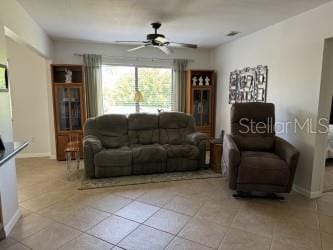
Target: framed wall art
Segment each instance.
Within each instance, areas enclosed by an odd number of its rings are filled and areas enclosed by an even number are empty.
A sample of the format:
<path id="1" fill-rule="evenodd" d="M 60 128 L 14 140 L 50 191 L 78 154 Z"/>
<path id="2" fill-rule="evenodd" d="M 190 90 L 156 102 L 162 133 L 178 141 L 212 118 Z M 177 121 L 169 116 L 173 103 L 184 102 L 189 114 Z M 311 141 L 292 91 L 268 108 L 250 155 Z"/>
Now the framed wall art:
<path id="1" fill-rule="evenodd" d="M 259 102 L 266 102 L 267 92 L 267 85 L 268 67 L 259 65 L 259 66 L 253 68 L 247 67 L 241 70 L 236 70 L 230 73 L 229 98 L 229 104 L 236 103 Z"/>

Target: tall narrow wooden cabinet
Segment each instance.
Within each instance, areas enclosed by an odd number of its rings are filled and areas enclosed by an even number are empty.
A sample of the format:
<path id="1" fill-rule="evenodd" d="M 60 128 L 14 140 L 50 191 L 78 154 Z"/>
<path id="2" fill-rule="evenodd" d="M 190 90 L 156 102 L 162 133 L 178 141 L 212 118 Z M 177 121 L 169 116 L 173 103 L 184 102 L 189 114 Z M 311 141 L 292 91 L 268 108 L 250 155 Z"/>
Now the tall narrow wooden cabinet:
<path id="1" fill-rule="evenodd" d="M 65 155 L 64 151 L 68 143 L 69 142 L 78 140 L 82 142 L 83 134 L 83 126 L 87 118 L 86 114 L 84 82 L 84 69 L 82 65 L 51 65 L 54 112 L 55 116 L 55 128 L 57 160 L 65 160 Z M 82 150 L 82 143 L 81 144 L 81 152 Z"/>
<path id="2" fill-rule="evenodd" d="M 215 122 L 215 106 L 216 86 L 215 81 L 216 77 L 214 71 L 210 70 L 187 70 L 186 73 L 186 87 L 185 108 L 185 112 L 192 114 L 194 116 L 197 128 L 199 132 L 207 133 L 210 139 L 214 138 Z"/>

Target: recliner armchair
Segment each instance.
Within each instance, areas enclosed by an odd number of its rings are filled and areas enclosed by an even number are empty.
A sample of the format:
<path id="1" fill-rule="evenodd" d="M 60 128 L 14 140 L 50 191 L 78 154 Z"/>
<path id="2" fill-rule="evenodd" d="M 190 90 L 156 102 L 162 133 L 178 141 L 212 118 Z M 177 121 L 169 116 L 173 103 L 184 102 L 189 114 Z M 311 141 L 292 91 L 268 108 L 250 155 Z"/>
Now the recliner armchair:
<path id="1" fill-rule="evenodd" d="M 223 149 L 223 161 L 229 173 L 229 187 L 239 193 L 246 192 L 284 193 L 288 193 L 291 191 L 297 165 L 299 157 L 299 153 L 295 147 L 283 139 L 276 136 L 274 128 L 275 122 L 275 111 L 274 104 L 268 103 L 238 103 L 231 106 L 231 135 L 226 135 L 224 139 Z"/>

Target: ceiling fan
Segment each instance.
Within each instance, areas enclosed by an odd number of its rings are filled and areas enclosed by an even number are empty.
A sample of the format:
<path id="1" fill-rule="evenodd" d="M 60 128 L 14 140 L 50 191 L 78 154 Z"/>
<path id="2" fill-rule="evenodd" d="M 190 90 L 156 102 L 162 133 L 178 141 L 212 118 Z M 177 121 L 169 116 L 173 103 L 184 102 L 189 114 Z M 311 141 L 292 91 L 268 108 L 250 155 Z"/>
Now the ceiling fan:
<path id="1" fill-rule="evenodd" d="M 157 31 L 161 26 L 161 23 L 157 22 L 155 22 L 151 24 L 152 28 L 155 30 L 153 34 L 148 34 L 147 36 L 147 40 L 145 41 L 115 41 L 118 43 L 130 43 L 143 44 L 139 46 L 128 50 L 129 51 L 133 51 L 138 50 L 142 48 L 149 47 L 155 47 L 159 49 L 166 54 L 169 55 L 174 52 L 169 46 L 175 47 L 192 48 L 197 48 L 198 46 L 194 44 L 179 43 L 173 42 L 168 41 L 163 34 L 158 34 Z"/>

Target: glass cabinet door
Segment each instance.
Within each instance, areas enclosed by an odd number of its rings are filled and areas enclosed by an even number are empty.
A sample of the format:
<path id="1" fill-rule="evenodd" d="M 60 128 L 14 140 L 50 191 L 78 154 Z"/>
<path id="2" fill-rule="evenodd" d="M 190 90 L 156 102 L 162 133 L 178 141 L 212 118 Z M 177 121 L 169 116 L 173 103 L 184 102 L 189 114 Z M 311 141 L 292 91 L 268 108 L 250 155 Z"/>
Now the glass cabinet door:
<path id="1" fill-rule="evenodd" d="M 202 124 L 200 125 L 205 126 L 209 126 L 210 124 L 210 109 L 211 105 L 210 104 L 211 100 L 210 95 L 210 90 L 202 90 Z"/>
<path id="2" fill-rule="evenodd" d="M 210 115 L 211 109 L 210 111 L 211 105 L 211 91 L 208 89 L 194 89 L 193 92 L 193 104 L 192 110 L 193 108 L 193 113 L 196 125 L 200 127 L 205 126 L 210 126 Z"/>
<path id="3" fill-rule="evenodd" d="M 192 106 L 193 111 L 193 113 L 192 111 L 195 120 L 196 126 L 201 126 L 202 119 L 201 114 L 201 107 L 202 109 L 201 102 L 202 96 L 201 90 L 196 89 L 194 90 L 193 91 L 193 108 Z"/>
<path id="4" fill-rule="evenodd" d="M 71 130 L 80 130 L 82 129 L 81 116 L 81 112 L 80 93 L 81 88 L 71 88 L 70 91 L 70 100 L 71 118 Z"/>
<path id="5" fill-rule="evenodd" d="M 58 110 L 59 124 L 59 128 L 61 131 L 65 131 L 70 130 L 70 115 L 69 96 L 69 89 L 67 88 L 57 88 L 58 100 L 58 105 L 59 109 Z"/>

